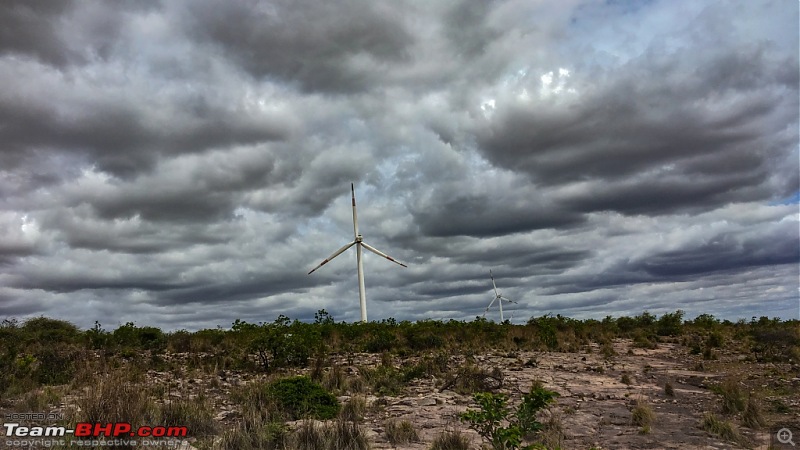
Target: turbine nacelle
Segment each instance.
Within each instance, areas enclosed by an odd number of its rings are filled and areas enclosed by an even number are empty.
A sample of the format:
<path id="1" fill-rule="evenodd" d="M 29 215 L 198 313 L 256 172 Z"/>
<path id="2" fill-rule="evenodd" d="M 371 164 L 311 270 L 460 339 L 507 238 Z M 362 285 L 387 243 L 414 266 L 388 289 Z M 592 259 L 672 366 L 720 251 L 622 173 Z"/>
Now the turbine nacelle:
<path id="1" fill-rule="evenodd" d="M 489 270 L 495 296 L 490 303 L 486 308 L 483 314 L 483 318 L 484 317 L 496 300 L 498 303 L 500 315 L 500 321 L 504 322 L 502 302 L 505 301 L 512 303 L 518 304 L 518 302 L 509 299 L 501 295 L 501 294 L 497 289 L 495 281 L 491 270 Z"/>

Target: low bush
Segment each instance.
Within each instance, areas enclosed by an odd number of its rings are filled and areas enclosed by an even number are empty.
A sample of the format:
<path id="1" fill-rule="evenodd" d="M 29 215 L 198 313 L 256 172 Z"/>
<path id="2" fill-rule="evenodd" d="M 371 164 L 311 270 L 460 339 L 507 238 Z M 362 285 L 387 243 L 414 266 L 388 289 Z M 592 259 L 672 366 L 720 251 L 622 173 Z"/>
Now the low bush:
<path id="1" fill-rule="evenodd" d="M 296 420 L 304 418 L 323 419 L 331 419 L 337 416 L 341 405 L 336 398 L 319 384 L 304 376 L 279 379 L 266 386 L 267 394 L 290 420 Z"/>
<path id="2" fill-rule="evenodd" d="M 547 390 L 539 383 L 534 383 L 529 394 L 524 394 L 521 402 L 516 411 L 512 412 L 508 406 L 508 397 L 504 394 L 478 393 L 473 396 L 474 401 L 478 404 L 480 410 L 468 410 L 460 415 L 460 419 L 468 424 L 468 426 L 489 442 L 493 449 L 498 450 L 516 449 L 521 447 L 523 439 L 529 437 L 543 428 L 543 424 L 537 420 L 537 415 L 540 410 L 556 400 L 558 393 Z"/>

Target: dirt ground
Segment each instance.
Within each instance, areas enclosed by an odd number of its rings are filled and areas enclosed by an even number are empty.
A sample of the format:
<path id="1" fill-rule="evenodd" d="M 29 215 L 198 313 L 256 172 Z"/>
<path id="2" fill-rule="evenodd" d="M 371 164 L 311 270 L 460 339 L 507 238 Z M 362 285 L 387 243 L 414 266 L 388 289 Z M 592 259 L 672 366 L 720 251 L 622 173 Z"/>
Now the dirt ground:
<path id="1" fill-rule="evenodd" d="M 632 349 L 630 341 L 620 340 L 613 343 L 617 355 L 607 359 L 596 348 L 590 353 L 542 353 L 522 352 L 510 355 L 490 354 L 477 357 L 479 365 L 489 368 L 499 367 L 506 373 L 503 390 L 513 396 L 527 391 L 534 380 L 541 380 L 548 389 L 558 392 L 560 396 L 551 411 L 560 421 L 563 434 L 562 449 L 714 449 L 745 448 L 712 435 L 699 427 L 704 413 L 719 411 L 719 397 L 708 389 L 710 385 L 722 378 L 733 376 L 749 387 L 791 389 L 794 393 L 780 397 L 793 413 L 786 414 L 767 414 L 770 423 L 792 424 L 800 431 L 800 374 L 789 380 L 769 374 L 782 371 L 772 365 L 745 362 L 735 355 L 721 355 L 718 361 L 702 361 L 701 357 L 689 355 L 686 349 L 676 344 L 660 344 L 656 350 Z M 458 415 L 470 406 L 471 398 L 447 390 L 440 392 L 435 386 L 437 380 L 423 380 L 411 384 L 408 396 L 391 399 L 384 410 L 366 417 L 374 448 L 426 449 L 440 432 L 447 429 L 466 429 L 466 425 L 458 421 Z M 419 432 L 420 442 L 397 447 L 392 446 L 386 439 L 381 425 L 391 418 L 411 421 Z M 649 433 L 642 434 L 639 427 L 632 424 L 631 411 L 637 400 L 647 401 L 655 414 L 655 421 Z M 751 448 L 770 448 L 770 430 L 755 431 L 742 427 L 741 432 L 754 443 Z M 477 433 L 467 430 L 474 446 L 479 447 L 482 443 Z M 666 395 L 664 387 L 668 381 L 674 388 L 674 396 Z M 621 381 L 624 373 L 630 377 L 629 385 Z M 773 398 L 765 397 L 764 402 L 768 403 Z"/>
<path id="2" fill-rule="evenodd" d="M 545 415 L 561 430 L 561 449 L 670 449 L 793 448 L 790 444 L 770 446 L 770 434 L 780 425 L 797 431 L 796 436 L 800 439 L 800 366 L 788 364 L 756 363 L 737 353 L 720 350 L 716 360 L 705 360 L 677 343 L 659 343 L 656 349 L 633 348 L 632 341 L 621 339 L 612 343 L 616 355 L 606 357 L 597 345 L 576 353 L 542 352 L 487 352 L 473 355 L 475 365 L 484 369 L 501 369 L 503 376 L 501 392 L 508 394 L 513 404 L 537 379 L 548 389 L 559 393 L 557 401 Z M 460 430 L 470 439 L 473 449 L 485 444 L 478 434 L 459 421 L 459 414 L 474 406 L 470 395 L 463 395 L 442 387 L 445 380 L 429 377 L 410 381 L 399 396 L 365 396 L 367 408 L 362 425 L 373 449 L 428 449 L 435 438 L 445 431 Z M 168 395 L 177 397 L 203 394 L 214 403 L 215 419 L 222 429 L 231 427 L 241 417 L 229 396 L 232 391 L 256 379 L 257 375 L 222 371 L 212 374 L 197 373 L 178 376 L 171 373 L 148 371 L 147 384 L 169 386 Z M 757 431 L 739 426 L 740 431 L 752 444 L 746 447 L 723 439 L 702 429 L 701 424 L 704 414 L 711 412 L 738 425 L 739 417 L 720 414 L 720 398 L 710 388 L 722 380 L 734 378 L 745 392 L 756 392 L 770 426 Z M 388 441 L 384 426 L 390 420 L 408 420 L 419 434 L 419 441 L 397 446 Z M 332 361 L 352 375 L 362 368 L 381 364 L 381 354 L 353 354 L 346 356 L 334 356 Z M 632 410 L 637 401 L 648 403 L 656 418 L 646 434 L 632 422 Z M 399 368 L 409 365 L 413 362 L 393 355 L 391 363 Z M 464 364 L 464 356 L 451 355 L 449 363 L 454 368 Z M 70 407 L 70 397 L 65 396 L 59 409 L 66 412 Z M 184 449 L 207 446 L 190 439 Z M 664 388 L 668 382 L 674 387 L 674 396 L 667 395 Z M 346 404 L 351 397 L 343 396 L 338 399 Z"/>

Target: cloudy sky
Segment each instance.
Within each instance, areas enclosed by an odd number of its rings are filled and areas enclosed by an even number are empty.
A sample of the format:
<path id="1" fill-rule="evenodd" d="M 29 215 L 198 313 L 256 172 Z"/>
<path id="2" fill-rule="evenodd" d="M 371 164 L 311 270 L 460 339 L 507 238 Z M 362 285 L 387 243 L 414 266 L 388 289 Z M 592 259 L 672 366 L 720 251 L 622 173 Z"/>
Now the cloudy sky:
<path id="1" fill-rule="evenodd" d="M 490 268 L 502 293 L 520 304 L 506 306 L 516 323 L 547 313 L 587 318 L 685 310 L 689 318 L 705 312 L 733 320 L 755 316 L 798 318 L 800 157 L 798 153 L 798 2 L 793 0 L 725 1 L 504 0 L 490 1 L 157 0 L 136 2 L 7 0 L 0 5 L 0 313 L 0 317 L 50 316 L 90 328 L 96 319 L 109 329 L 129 321 L 170 329 L 229 326 L 233 320 L 272 321 L 279 314 L 307 321 L 323 307 L 339 321 L 359 319 L 355 251 L 351 249 L 312 275 L 306 272 L 353 238 L 349 183 L 355 183 L 360 229 L 366 242 L 408 264 L 407 270 L 366 252 L 365 273 L 369 319 L 470 319 L 482 314 L 491 298 Z"/>

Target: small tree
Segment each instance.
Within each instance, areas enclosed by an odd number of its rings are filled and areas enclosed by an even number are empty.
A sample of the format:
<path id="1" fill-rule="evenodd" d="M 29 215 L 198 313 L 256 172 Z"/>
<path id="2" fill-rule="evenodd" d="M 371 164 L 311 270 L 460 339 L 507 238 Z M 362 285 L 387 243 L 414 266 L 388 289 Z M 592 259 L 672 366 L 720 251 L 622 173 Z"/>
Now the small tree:
<path id="1" fill-rule="evenodd" d="M 508 399 L 505 394 L 477 393 L 473 398 L 481 410 L 468 410 L 460 415 L 461 420 L 468 423 L 470 428 L 474 430 L 491 443 L 493 450 L 509 450 L 523 448 L 528 449 L 536 447 L 532 446 L 522 447 L 522 441 L 525 436 L 540 431 L 543 425 L 536 420 L 536 414 L 543 408 L 555 401 L 558 393 L 544 389 L 541 383 L 534 383 L 529 393 L 523 395 L 522 402 L 514 413 L 508 407 Z"/>

